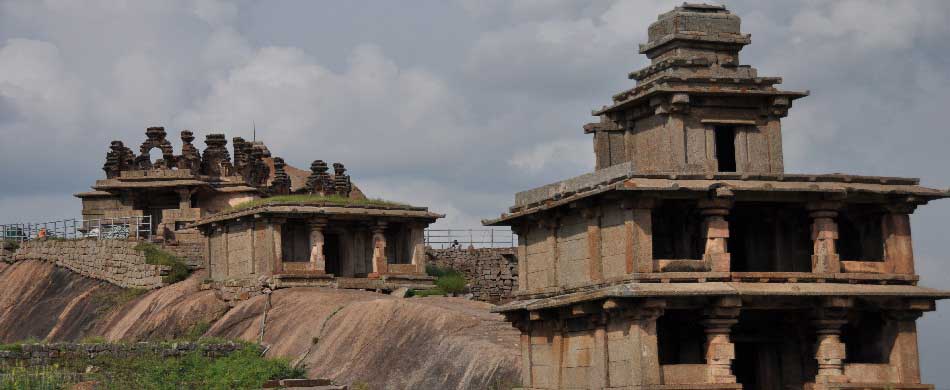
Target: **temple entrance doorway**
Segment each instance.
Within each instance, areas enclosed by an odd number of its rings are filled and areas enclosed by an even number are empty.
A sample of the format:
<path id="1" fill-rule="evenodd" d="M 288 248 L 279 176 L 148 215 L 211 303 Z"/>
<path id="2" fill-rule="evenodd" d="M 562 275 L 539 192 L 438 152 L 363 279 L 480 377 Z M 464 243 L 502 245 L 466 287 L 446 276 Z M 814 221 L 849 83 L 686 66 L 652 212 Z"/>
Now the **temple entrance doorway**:
<path id="1" fill-rule="evenodd" d="M 326 273 L 335 275 L 339 275 L 341 271 L 341 265 L 342 257 L 340 241 L 340 235 L 336 233 L 328 233 L 324 235 L 324 250 Z"/>

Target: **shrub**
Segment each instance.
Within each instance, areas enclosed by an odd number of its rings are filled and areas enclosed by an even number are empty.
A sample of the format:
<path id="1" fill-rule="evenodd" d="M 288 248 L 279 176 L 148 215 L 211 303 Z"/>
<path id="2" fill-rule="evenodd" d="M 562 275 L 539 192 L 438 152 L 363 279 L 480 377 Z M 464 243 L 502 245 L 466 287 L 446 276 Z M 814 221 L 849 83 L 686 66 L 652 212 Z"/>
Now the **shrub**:
<path id="1" fill-rule="evenodd" d="M 91 297 L 91 301 L 96 307 L 96 315 L 104 314 L 112 310 L 123 306 L 138 297 L 148 292 L 149 290 L 133 288 L 127 289 L 112 290 L 108 289 L 99 289 L 94 292 Z"/>
<path id="2" fill-rule="evenodd" d="M 172 268 L 167 275 L 163 277 L 163 282 L 170 284 L 184 280 L 190 275 L 191 271 L 181 259 L 174 255 L 161 249 L 156 245 L 146 242 L 142 242 L 135 247 L 136 250 L 144 252 L 147 264 L 168 266 Z"/>
<path id="3" fill-rule="evenodd" d="M 456 294 L 464 292 L 466 287 L 466 281 L 463 275 L 455 271 L 451 271 L 437 278 L 435 283 L 438 289 L 450 294 Z"/>
<path id="4" fill-rule="evenodd" d="M 189 327 L 184 337 L 186 340 L 193 341 L 197 341 L 211 328 L 211 324 L 207 322 L 199 322 Z"/>

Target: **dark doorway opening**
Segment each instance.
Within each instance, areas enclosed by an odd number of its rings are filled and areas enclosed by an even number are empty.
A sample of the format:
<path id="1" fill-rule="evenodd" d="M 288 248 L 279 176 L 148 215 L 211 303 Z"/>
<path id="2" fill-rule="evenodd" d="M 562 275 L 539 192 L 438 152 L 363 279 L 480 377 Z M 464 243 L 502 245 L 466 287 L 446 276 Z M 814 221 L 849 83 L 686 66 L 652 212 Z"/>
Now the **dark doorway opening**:
<path id="1" fill-rule="evenodd" d="M 310 254 L 309 227 L 302 221 L 289 221 L 281 226 L 281 238 L 282 262 L 309 262 Z"/>
<path id="2" fill-rule="evenodd" d="M 704 328 L 701 324 L 702 314 L 699 310 L 667 310 L 657 321 L 658 356 L 660 364 L 664 365 L 679 364 L 705 364 L 704 344 L 705 340 Z"/>
<path id="3" fill-rule="evenodd" d="M 651 215 L 653 259 L 684 259 L 698 260 L 703 258 L 705 240 L 703 236 L 702 227 L 703 218 L 696 207 L 695 202 L 675 200 L 664 200 L 660 206 L 654 209 Z"/>
<path id="4" fill-rule="evenodd" d="M 810 272 L 813 246 L 810 235 L 808 214 L 802 207 L 773 204 L 743 203 L 736 206 L 728 217 L 730 228 L 730 237 L 728 241 L 728 248 L 731 255 L 731 269 L 735 272 Z"/>
<path id="5" fill-rule="evenodd" d="M 837 220 L 839 229 L 839 238 L 836 243 L 839 255 L 842 260 L 875 261 L 884 261 L 884 241 L 882 229 L 883 212 L 873 207 L 864 207 L 853 205 L 839 212 L 839 216 Z"/>
<path id="6" fill-rule="evenodd" d="M 735 344 L 736 357 L 733 363 L 733 373 L 744 389 L 773 390 L 803 389 L 806 378 L 813 378 L 817 368 L 814 363 L 812 347 L 815 341 L 809 323 L 809 317 L 805 311 L 748 310 L 742 312 L 737 325 L 733 327 L 732 338 Z"/>
<path id="7" fill-rule="evenodd" d="M 735 148 L 735 140 L 736 132 L 734 127 L 728 126 L 717 126 L 714 131 L 715 135 L 715 152 L 718 163 L 718 172 L 736 172 L 737 168 Z"/>
<path id="8" fill-rule="evenodd" d="M 324 235 L 324 251 L 326 272 L 335 275 L 339 275 L 341 268 L 340 262 L 342 257 L 341 255 L 340 234 L 330 233 Z"/>

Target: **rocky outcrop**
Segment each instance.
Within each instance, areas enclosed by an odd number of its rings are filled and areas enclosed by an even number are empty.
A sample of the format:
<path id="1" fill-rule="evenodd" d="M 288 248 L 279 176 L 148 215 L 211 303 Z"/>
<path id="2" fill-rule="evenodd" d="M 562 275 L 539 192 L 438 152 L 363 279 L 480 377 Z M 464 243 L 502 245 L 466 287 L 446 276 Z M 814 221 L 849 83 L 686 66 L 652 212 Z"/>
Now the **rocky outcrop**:
<path id="1" fill-rule="evenodd" d="M 286 357 L 305 367 L 311 377 L 329 378 L 341 383 L 364 383 L 373 389 L 435 388 L 442 389 L 463 389 L 508 388 L 520 378 L 520 356 L 518 333 L 498 315 L 489 312 L 490 304 L 455 298 L 398 298 L 366 291 L 313 288 L 279 289 L 270 295 L 263 340 L 271 357 Z M 199 272 L 185 281 L 147 292 L 137 292 L 81 276 L 45 261 L 26 260 L 15 263 L 0 271 L 0 341 L 11 342 L 33 337 L 50 341 L 69 341 L 91 336 L 126 341 L 180 337 L 210 325 L 204 336 L 229 337 L 257 341 L 261 332 L 261 319 L 268 296 L 262 295 L 239 303 L 231 309 L 213 290 L 202 290 L 200 286 L 205 275 Z"/>
<path id="2" fill-rule="evenodd" d="M 518 332 L 503 321 L 500 315 L 489 313 L 490 304 L 455 298 L 423 298 L 403 299 L 362 291 L 313 288 L 276 290 L 271 297 L 272 308 L 269 312 L 264 334 L 264 344 L 270 346 L 268 355 L 294 358 L 306 367 L 311 377 L 329 378 L 340 383 L 365 383 L 374 389 L 468 389 L 505 388 L 515 383 L 520 374 L 519 365 Z M 260 334 L 260 320 L 267 296 L 258 296 L 237 306 L 217 322 L 208 334 L 256 340 Z"/>
<path id="3" fill-rule="evenodd" d="M 121 295 L 123 289 L 110 284 L 81 276 L 47 262 L 30 260 L 18 262 L 8 266 L 0 272 L 0 341 L 11 342 L 33 338 L 50 341 L 74 340 L 89 335 L 103 314 L 108 312 L 114 302 L 112 298 Z"/>

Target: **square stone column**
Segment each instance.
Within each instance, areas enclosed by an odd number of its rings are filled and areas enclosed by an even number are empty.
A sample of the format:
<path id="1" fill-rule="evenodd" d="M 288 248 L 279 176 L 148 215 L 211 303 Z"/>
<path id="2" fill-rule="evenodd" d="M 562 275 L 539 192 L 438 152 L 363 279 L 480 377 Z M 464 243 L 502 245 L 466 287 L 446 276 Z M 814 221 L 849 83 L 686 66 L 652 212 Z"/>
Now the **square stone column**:
<path id="1" fill-rule="evenodd" d="M 388 273 L 388 260 L 386 252 L 387 242 L 386 243 L 385 231 L 387 224 L 381 221 L 371 226 L 373 247 L 373 253 L 372 264 L 373 266 L 372 273 L 368 276 L 377 278 L 384 274 Z"/>
<path id="2" fill-rule="evenodd" d="M 703 227 L 703 232 L 705 240 L 705 247 L 703 259 L 711 272 L 729 272 L 731 267 L 731 256 L 728 252 L 729 224 L 725 219 L 733 205 L 731 197 L 731 191 L 720 189 L 725 194 L 721 197 L 700 200 L 698 205 L 704 218 Z"/>
<path id="3" fill-rule="evenodd" d="M 736 383 L 736 378 L 733 373 L 731 365 L 735 357 L 735 347 L 730 338 L 731 328 L 737 323 L 741 307 L 741 299 L 734 297 L 720 299 L 707 309 L 705 314 L 706 318 L 702 322 L 706 335 L 705 354 L 707 369 L 707 383 L 713 384 Z"/>
<path id="4" fill-rule="evenodd" d="M 420 223 L 414 223 L 409 226 L 410 230 L 410 245 L 412 245 L 412 256 L 411 260 L 412 264 L 416 266 L 416 272 L 420 274 L 425 274 L 426 262 L 426 253 L 424 231 L 425 226 Z"/>
<path id="5" fill-rule="evenodd" d="M 846 316 L 847 312 L 853 305 L 853 299 L 832 297 L 824 300 L 816 310 L 813 322 L 816 328 L 817 338 L 815 350 L 815 355 L 818 365 L 818 371 L 814 383 L 846 383 L 847 379 L 843 372 L 844 361 L 846 357 L 846 346 L 840 339 L 841 327 L 847 323 Z"/>
<path id="6" fill-rule="evenodd" d="M 840 259 L 836 249 L 836 241 L 838 237 L 838 226 L 836 220 L 841 202 L 825 201 L 807 203 L 806 207 L 812 220 L 811 237 L 813 241 L 812 272 L 819 273 L 836 273 L 841 271 Z"/>
<path id="7" fill-rule="evenodd" d="M 914 274 L 915 270 L 910 222 L 910 215 L 917 205 L 909 202 L 888 206 L 887 212 L 882 218 L 882 234 L 884 239 L 885 251 L 884 258 L 889 271 L 900 274 Z"/>
<path id="8" fill-rule="evenodd" d="M 656 200 L 652 198 L 631 198 L 621 201 L 621 207 L 624 211 L 626 246 L 626 274 L 654 272 L 654 265 L 652 241 L 652 211 L 656 204 Z"/>
<path id="9" fill-rule="evenodd" d="M 310 235 L 310 244 L 311 248 L 309 270 L 316 273 L 325 273 L 326 271 L 325 255 L 324 250 L 325 238 L 323 232 L 327 225 L 326 219 L 320 218 L 309 221 Z"/>
<path id="10" fill-rule="evenodd" d="M 587 242 L 588 272 L 590 281 L 598 281 L 603 279 L 603 266 L 601 248 L 601 232 L 600 228 L 601 220 L 601 213 L 599 207 L 592 205 L 585 205 L 586 207 L 580 212 L 587 222 Z"/>

